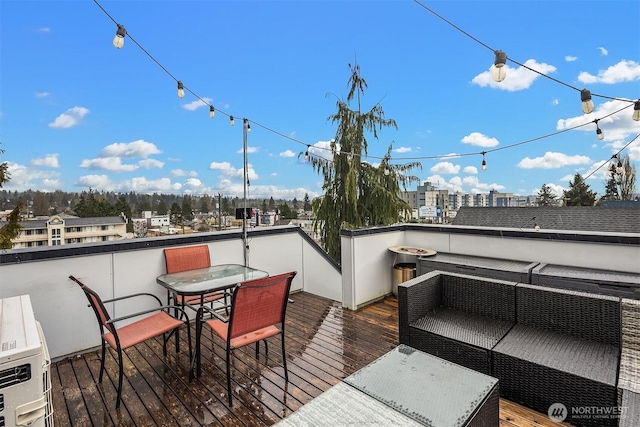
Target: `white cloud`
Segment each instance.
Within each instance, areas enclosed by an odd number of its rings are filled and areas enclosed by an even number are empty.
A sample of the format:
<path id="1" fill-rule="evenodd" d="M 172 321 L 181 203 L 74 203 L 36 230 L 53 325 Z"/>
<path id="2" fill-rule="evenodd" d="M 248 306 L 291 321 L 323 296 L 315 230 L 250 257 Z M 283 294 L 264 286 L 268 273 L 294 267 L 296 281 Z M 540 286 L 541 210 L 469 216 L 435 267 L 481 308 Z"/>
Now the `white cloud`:
<path id="1" fill-rule="evenodd" d="M 212 99 L 211 98 L 203 97 L 202 100 L 198 99 L 192 102 L 185 104 L 182 105 L 182 109 L 183 108 L 190 111 L 194 111 L 199 108 L 208 107 L 211 103 Z"/>
<path id="2" fill-rule="evenodd" d="M 495 138 L 491 138 L 478 132 L 472 132 L 472 133 L 462 138 L 461 142 L 471 145 L 475 146 L 486 147 L 494 147 L 498 145 L 499 141 Z"/>
<path id="3" fill-rule="evenodd" d="M 244 168 L 237 169 L 228 162 L 212 162 L 209 167 L 209 169 L 219 171 L 224 177 L 232 179 L 237 179 L 244 180 Z M 247 172 L 249 180 L 257 180 L 258 176 L 257 174 L 250 164 Z M 253 186 L 252 189 L 253 192 Z"/>
<path id="4" fill-rule="evenodd" d="M 137 170 L 139 167 L 138 165 L 128 164 L 122 164 L 121 158 L 117 157 L 101 157 L 103 158 L 89 159 L 85 159 L 81 162 L 80 167 L 85 168 L 97 170 L 106 170 L 114 172 L 128 172 Z"/>
<path id="5" fill-rule="evenodd" d="M 640 80 L 640 64 L 634 61 L 628 60 L 623 60 L 605 70 L 599 70 L 597 77 L 587 72 L 581 72 L 578 77 L 579 81 L 586 84 L 602 83 L 607 84 L 615 84 L 630 81 Z"/>
<path id="6" fill-rule="evenodd" d="M 154 159 L 145 159 L 138 162 L 138 166 L 147 169 L 157 168 L 161 168 L 164 166 L 164 162 Z"/>
<path id="7" fill-rule="evenodd" d="M 116 189 L 115 184 L 110 179 L 107 175 L 84 175 L 86 176 L 81 176 L 76 184 L 78 186 L 101 190 L 112 191 Z"/>
<path id="8" fill-rule="evenodd" d="M 601 55 L 606 56 L 608 55 L 608 50 L 606 48 L 602 47 L 598 47 L 599 52 L 600 50 Z"/>
<path id="9" fill-rule="evenodd" d="M 199 174 L 195 171 L 187 171 L 180 169 L 175 169 L 170 171 L 170 175 L 177 177 L 186 176 L 195 177 Z"/>
<path id="10" fill-rule="evenodd" d="M 50 93 L 48 92 L 36 92 L 35 95 L 36 98 L 45 98 L 50 96 Z"/>
<path id="11" fill-rule="evenodd" d="M 259 151 L 259 147 L 254 147 L 248 146 L 247 149 L 247 154 L 251 154 L 256 153 Z M 242 154 L 243 152 L 243 148 L 242 148 L 238 150 L 237 153 Z"/>
<path id="12" fill-rule="evenodd" d="M 567 189 L 566 188 L 560 185 L 555 184 L 551 183 L 546 183 L 547 188 L 548 187 L 552 194 L 556 195 L 558 197 L 562 197 L 563 195 L 563 191 Z M 540 192 L 541 188 L 534 188 L 531 193 L 531 194 L 536 195 Z"/>
<path id="13" fill-rule="evenodd" d="M 72 127 L 80 123 L 81 119 L 85 116 L 90 112 L 87 108 L 77 106 L 67 110 L 56 118 L 53 122 L 49 123 L 48 127 L 59 129 L 63 129 Z"/>
<path id="14" fill-rule="evenodd" d="M 474 166 L 466 166 L 463 170 L 463 172 L 469 175 L 475 175 L 478 173 L 478 169 Z"/>
<path id="15" fill-rule="evenodd" d="M 558 99 L 553 99 L 552 101 L 552 105 L 559 105 L 559 103 L 560 103 Z"/>
<path id="16" fill-rule="evenodd" d="M 128 143 L 114 143 L 107 146 L 99 153 L 98 157 L 127 157 L 131 158 L 136 157 L 146 158 L 151 155 L 156 154 L 160 154 L 162 151 L 157 148 L 155 144 L 142 140 L 138 140 Z"/>
<path id="17" fill-rule="evenodd" d="M 42 28 L 38 28 L 36 31 L 40 33 L 50 33 L 51 31 L 52 30 L 48 27 L 40 27 Z"/>
<path id="18" fill-rule="evenodd" d="M 127 184 L 132 191 L 143 193 L 154 192 L 168 192 L 175 189 L 175 184 L 172 184 L 170 178 L 162 178 L 155 180 L 149 180 L 145 177 L 135 177 Z"/>
<path id="19" fill-rule="evenodd" d="M 430 169 L 431 173 L 436 174 L 457 174 L 460 170 L 461 167 L 458 165 L 454 165 L 449 162 L 439 162 Z"/>
<path id="20" fill-rule="evenodd" d="M 410 152 L 413 150 L 409 147 L 399 147 L 399 148 L 392 150 L 398 153 L 405 153 Z"/>
<path id="21" fill-rule="evenodd" d="M 44 158 L 38 158 L 30 160 L 30 164 L 34 166 L 44 166 L 54 168 L 59 168 L 59 163 L 58 158 L 59 154 L 46 154 Z"/>
<path id="22" fill-rule="evenodd" d="M 596 104 L 596 110 L 592 113 L 588 115 L 582 115 L 566 119 L 557 120 L 556 130 L 570 129 L 585 124 L 587 125 L 574 129 L 578 131 L 590 133 L 595 137 L 595 126 L 592 122 L 594 117 L 606 117 L 599 120 L 598 124 L 603 132 L 605 142 L 621 147 L 625 144 L 628 137 L 640 133 L 640 122 L 633 121 L 631 116 L 630 107 L 617 113 L 621 109 L 630 105 L 629 102 L 614 100 Z M 579 109 L 579 103 L 576 108 Z"/>
<path id="23" fill-rule="evenodd" d="M 517 166 L 524 169 L 551 169 L 560 168 L 565 166 L 586 164 L 592 161 L 586 156 L 576 155 L 570 156 L 563 153 L 553 152 L 546 152 L 543 157 L 532 158 L 526 157 L 519 162 Z"/>
<path id="24" fill-rule="evenodd" d="M 292 151 L 287 149 L 288 150 L 282 151 L 284 152 L 279 153 L 279 157 L 286 158 L 295 157 L 296 154 Z"/>
<path id="25" fill-rule="evenodd" d="M 62 189 L 62 184 L 59 172 L 47 170 L 45 171 L 35 168 L 30 168 L 24 165 L 11 162 L 7 162 L 7 172 L 11 175 L 11 180 L 3 184 L 3 189 L 10 191 L 26 191 L 30 189 L 38 189 L 42 191 L 53 191 L 58 189 Z"/>
<path id="26" fill-rule="evenodd" d="M 319 141 L 307 149 L 309 155 L 328 160 L 333 160 L 333 154 L 331 148 L 332 141 Z M 338 144 L 335 149 L 339 152 L 341 147 Z"/>
<path id="27" fill-rule="evenodd" d="M 505 189 L 505 186 L 495 183 L 489 184 L 481 183 L 477 176 L 470 176 L 462 178 L 463 183 L 468 186 L 472 187 L 471 193 L 483 193 L 492 190 L 500 191 Z"/>
<path id="28" fill-rule="evenodd" d="M 195 178 L 190 178 L 188 179 L 187 179 L 184 185 L 192 189 L 196 189 L 202 187 L 202 183 L 199 179 Z"/>
<path id="29" fill-rule="evenodd" d="M 574 56 L 569 55 L 565 56 L 565 61 L 569 62 L 573 62 L 577 60 L 578 58 L 575 56 Z"/>
<path id="30" fill-rule="evenodd" d="M 472 83 L 482 87 L 488 86 L 492 88 L 504 90 L 512 92 L 526 89 L 530 87 L 537 78 L 542 77 L 537 73 L 530 70 L 535 70 L 542 74 L 546 75 L 557 71 L 556 67 L 545 63 L 537 63 L 534 59 L 529 59 L 524 64 L 527 68 L 523 67 L 513 68 L 509 67 L 509 65 L 505 65 L 506 71 L 506 79 L 501 82 L 495 82 L 491 76 L 491 70 L 494 66 L 492 64 L 490 69 L 476 76 L 472 79 Z"/>

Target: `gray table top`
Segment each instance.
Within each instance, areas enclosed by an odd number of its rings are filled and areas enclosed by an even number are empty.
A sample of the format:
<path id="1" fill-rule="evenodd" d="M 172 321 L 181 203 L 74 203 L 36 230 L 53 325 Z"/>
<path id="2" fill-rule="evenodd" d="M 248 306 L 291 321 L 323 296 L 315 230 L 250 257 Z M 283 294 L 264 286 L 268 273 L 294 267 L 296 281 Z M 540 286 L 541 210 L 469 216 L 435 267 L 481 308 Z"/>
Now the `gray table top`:
<path id="1" fill-rule="evenodd" d="M 207 268 L 195 269 L 174 273 L 161 275 L 156 278 L 157 283 L 172 291 L 182 295 L 198 295 L 223 290 L 229 288 L 246 281 L 267 277 L 269 274 L 265 271 L 237 264 L 221 264 L 211 266 Z"/>
<path id="2" fill-rule="evenodd" d="M 324 427 L 329 426 L 333 427 L 360 426 L 410 427 L 421 426 L 421 424 L 402 414 L 381 402 L 344 383 L 338 383 L 276 424 L 277 427 Z"/>
<path id="3" fill-rule="evenodd" d="M 399 346 L 345 379 L 344 382 L 414 420 L 426 425 L 454 427 L 463 426 L 472 416 L 497 384 L 497 379 L 447 361 L 404 345 Z"/>

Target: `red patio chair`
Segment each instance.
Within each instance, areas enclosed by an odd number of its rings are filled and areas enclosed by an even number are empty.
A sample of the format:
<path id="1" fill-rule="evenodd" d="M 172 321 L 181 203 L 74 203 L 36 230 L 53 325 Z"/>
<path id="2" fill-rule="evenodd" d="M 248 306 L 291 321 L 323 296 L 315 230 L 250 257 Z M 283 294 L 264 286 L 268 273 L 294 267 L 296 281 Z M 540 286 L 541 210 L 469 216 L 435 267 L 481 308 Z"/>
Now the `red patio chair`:
<path id="1" fill-rule="evenodd" d="M 267 338 L 280 334 L 282 346 L 282 356 L 285 374 L 285 381 L 288 381 L 288 375 L 285 348 L 285 315 L 291 283 L 297 271 L 244 282 L 234 288 L 231 299 L 231 308 L 229 316 L 225 318 L 215 311 L 210 311 L 214 318 L 203 322 L 202 314 L 207 308 L 201 307 L 198 313 L 196 324 L 196 352 L 197 376 L 201 375 L 200 348 L 202 325 L 206 325 L 225 342 L 228 398 L 229 405 L 232 406 L 230 366 L 230 357 L 233 350 L 256 342 L 256 358 L 259 354 L 259 341 L 265 341 L 265 354 L 268 358 L 268 351 Z"/>
<path id="2" fill-rule="evenodd" d="M 208 245 L 199 245 L 194 246 L 171 248 L 165 248 L 164 251 L 166 267 L 166 272 L 170 274 L 194 269 L 207 268 L 211 265 L 209 249 Z M 196 303 L 211 302 L 227 296 L 225 292 L 217 292 L 204 295 L 189 296 L 173 295 L 174 303 L 184 308 L 185 304 Z"/>
<path id="3" fill-rule="evenodd" d="M 102 381 L 105 365 L 106 343 L 117 351 L 119 371 L 116 408 L 120 406 L 123 377 L 123 360 L 122 352 L 128 348 L 152 338 L 163 335 L 163 355 L 167 354 L 166 345 L 169 338 L 180 326 L 186 325 L 189 344 L 189 362 L 192 360 L 191 336 L 188 317 L 183 309 L 172 306 L 163 306 L 159 298 L 151 293 L 139 293 L 107 300 L 102 300 L 98 294 L 79 279 L 72 275 L 68 278 L 77 283 L 85 293 L 95 313 L 100 327 L 102 342 L 102 350 L 99 382 Z M 145 310 L 112 319 L 103 304 L 141 296 L 150 296 L 157 300 L 159 307 Z M 147 316 L 121 327 L 115 327 L 116 323 L 123 320 L 145 315 Z M 169 309 L 178 310 L 181 314 L 179 320 L 167 313 Z"/>

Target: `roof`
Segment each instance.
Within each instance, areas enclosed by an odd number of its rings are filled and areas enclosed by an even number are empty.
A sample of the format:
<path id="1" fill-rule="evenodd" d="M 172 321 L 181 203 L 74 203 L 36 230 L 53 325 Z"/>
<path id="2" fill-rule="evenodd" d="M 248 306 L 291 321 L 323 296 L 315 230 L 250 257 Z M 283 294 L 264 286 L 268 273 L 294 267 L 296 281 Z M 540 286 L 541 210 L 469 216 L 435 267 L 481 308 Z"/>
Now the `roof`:
<path id="1" fill-rule="evenodd" d="M 99 217 L 89 217 L 85 218 L 73 217 L 62 217 L 58 215 L 57 217 L 61 217 L 64 221 L 65 227 L 97 226 L 106 225 L 113 225 L 126 224 L 125 219 L 121 216 Z M 45 219 L 36 219 L 19 222 L 23 229 L 40 229 L 47 228 L 47 222 L 50 221 L 53 217 Z M 0 226 L 1 226 L 7 222 L 0 222 Z"/>
<path id="2" fill-rule="evenodd" d="M 614 207 L 590 206 L 568 207 L 515 207 L 509 208 L 487 207 L 461 207 L 452 221 L 452 225 L 532 229 L 537 224 L 541 229 L 556 230 L 640 233 L 640 207 L 618 206 Z"/>

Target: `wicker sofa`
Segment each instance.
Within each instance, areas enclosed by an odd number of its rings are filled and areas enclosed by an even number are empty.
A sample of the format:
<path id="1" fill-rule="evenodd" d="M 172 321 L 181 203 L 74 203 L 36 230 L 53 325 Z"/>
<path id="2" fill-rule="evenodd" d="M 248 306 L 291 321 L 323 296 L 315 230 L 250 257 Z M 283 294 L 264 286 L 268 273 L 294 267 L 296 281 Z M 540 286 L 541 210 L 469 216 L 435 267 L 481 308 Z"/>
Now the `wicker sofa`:
<path id="1" fill-rule="evenodd" d="M 492 375 L 500 379 L 502 396 L 544 413 L 555 403 L 563 403 L 568 412 L 566 421 L 573 425 L 588 426 L 617 426 L 617 418 L 607 419 L 584 413 L 585 408 L 613 408 L 617 406 L 617 377 L 621 342 L 620 327 L 620 300 L 616 297 L 523 284 L 516 287 L 517 323 L 494 348 L 492 354 Z"/>
<path id="2" fill-rule="evenodd" d="M 620 396 L 616 388 L 621 346 L 621 306 L 619 297 L 526 284 L 438 271 L 433 271 L 398 285 L 399 323 L 399 341 L 403 343 L 453 362 L 499 378 L 501 396 L 546 414 L 552 404 L 561 402 L 568 410 L 567 422 L 577 426 L 617 426 L 619 420 L 615 418 L 606 419 L 572 412 L 586 408 L 613 408 L 618 405 Z M 636 396 L 627 392 L 626 400 Z"/>
<path id="3" fill-rule="evenodd" d="M 401 343 L 486 374 L 491 374 L 491 350 L 505 335 L 515 323 L 515 289 L 516 283 L 449 272 L 433 271 L 400 284 L 398 288 L 399 320 L 399 339 Z"/>

